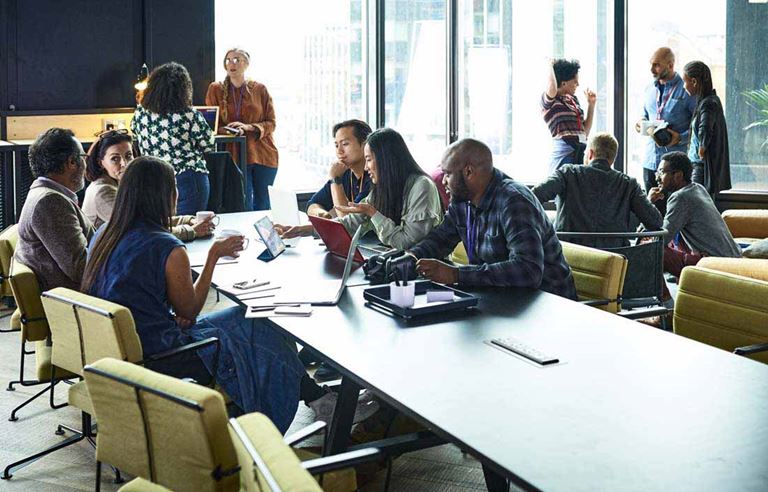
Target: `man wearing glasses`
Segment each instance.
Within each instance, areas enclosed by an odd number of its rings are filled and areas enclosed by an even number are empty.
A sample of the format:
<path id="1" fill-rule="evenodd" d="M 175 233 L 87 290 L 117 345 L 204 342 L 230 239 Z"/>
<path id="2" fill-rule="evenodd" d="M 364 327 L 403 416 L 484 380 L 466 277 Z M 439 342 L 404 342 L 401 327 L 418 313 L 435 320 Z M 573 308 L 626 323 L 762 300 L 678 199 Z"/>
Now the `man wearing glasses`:
<path id="1" fill-rule="evenodd" d="M 696 264 L 704 256 L 731 257 L 741 257 L 741 252 L 710 196 L 704 187 L 691 181 L 692 165 L 686 153 L 675 151 L 663 155 L 656 174 L 658 186 L 651 188 L 648 193 L 649 200 L 654 203 L 667 197 L 667 208 L 663 226 L 667 233 L 665 239 L 670 242 L 665 246 L 664 259 L 664 270 L 678 278 L 683 267 Z"/>
<path id="2" fill-rule="evenodd" d="M 32 184 L 22 209 L 18 225 L 19 237 L 15 253 L 17 259 L 32 269 L 36 275 L 42 290 L 63 287 L 79 290 L 87 256 L 86 247 L 93 233 L 93 227 L 79 207 L 76 193 L 84 187 L 85 164 L 83 148 L 70 129 L 51 128 L 40 135 L 29 148 L 29 159 L 31 170 L 36 179 Z"/>

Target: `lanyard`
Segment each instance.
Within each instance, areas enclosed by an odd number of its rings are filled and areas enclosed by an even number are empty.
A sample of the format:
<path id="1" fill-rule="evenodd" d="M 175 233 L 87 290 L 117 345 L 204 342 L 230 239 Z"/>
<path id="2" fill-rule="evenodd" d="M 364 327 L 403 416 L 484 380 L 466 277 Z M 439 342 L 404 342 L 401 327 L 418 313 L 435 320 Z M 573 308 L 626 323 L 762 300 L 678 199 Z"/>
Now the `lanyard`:
<path id="1" fill-rule="evenodd" d="M 470 202 L 466 202 L 466 214 L 467 242 L 466 247 L 468 259 L 470 264 L 474 263 L 475 250 L 477 239 L 477 225 L 472 217 L 471 210 L 471 206 Z"/>
<path id="2" fill-rule="evenodd" d="M 578 125 L 578 131 L 581 132 L 583 123 L 581 116 L 582 114 L 574 99 L 572 105 L 568 102 L 572 99 L 564 96 L 563 100 L 566 105 L 575 112 Z"/>
<path id="3" fill-rule="evenodd" d="M 233 96 L 233 102 L 235 109 L 234 121 L 240 121 L 242 105 L 244 88 L 245 86 L 245 82 L 239 89 L 239 99 L 235 99 L 234 86 L 232 86 Z"/>
<path id="4" fill-rule="evenodd" d="M 350 183 L 350 194 L 353 196 L 349 197 L 354 201 L 356 201 L 355 198 L 361 193 L 363 186 L 363 182 L 366 172 L 365 169 L 359 179 L 358 188 L 355 192 L 354 185 L 355 182 L 353 178 L 354 174 L 351 170 L 349 175 Z"/>
<path id="5" fill-rule="evenodd" d="M 667 93 L 666 97 L 659 97 L 657 100 L 657 120 L 661 120 L 662 112 L 670 98 L 673 92 L 677 85 L 677 83 L 668 89 L 667 88 Z M 661 100 L 661 104 L 659 104 L 659 100 Z"/>

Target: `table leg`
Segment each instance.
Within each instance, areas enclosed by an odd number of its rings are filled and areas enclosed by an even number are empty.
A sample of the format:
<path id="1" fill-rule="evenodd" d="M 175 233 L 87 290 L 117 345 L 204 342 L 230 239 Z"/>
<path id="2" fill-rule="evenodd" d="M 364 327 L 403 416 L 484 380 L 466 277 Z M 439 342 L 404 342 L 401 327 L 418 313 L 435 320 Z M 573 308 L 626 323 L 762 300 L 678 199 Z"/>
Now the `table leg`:
<path id="1" fill-rule="evenodd" d="M 323 456 L 327 456 L 337 454 L 345 451 L 348 445 L 355 411 L 360 390 L 360 386 L 349 378 L 345 376 L 342 380 L 337 401 L 332 420 L 329 425 L 323 450 Z"/>
<path id="2" fill-rule="evenodd" d="M 488 467 L 487 465 L 483 464 L 482 466 L 487 490 L 490 492 L 509 492 L 509 481 Z"/>
<path id="3" fill-rule="evenodd" d="M 239 164 L 238 162 L 243 178 L 243 191 L 245 196 L 247 188 L 247 174 L 248 170 L 247 147 L 247 141 L 245 137 L 241 137 L 239 143 Z M 249 202 L 249 197 L 244 196 L 244 210 L 252 210 Z"/>

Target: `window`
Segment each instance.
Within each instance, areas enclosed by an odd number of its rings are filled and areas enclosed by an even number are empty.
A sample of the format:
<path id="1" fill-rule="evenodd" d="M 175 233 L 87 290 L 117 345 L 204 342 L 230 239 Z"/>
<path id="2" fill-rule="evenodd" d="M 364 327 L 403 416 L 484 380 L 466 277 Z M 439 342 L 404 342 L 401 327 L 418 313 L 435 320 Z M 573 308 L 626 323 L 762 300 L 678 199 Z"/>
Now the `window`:
<path id="1" fill-rule="evenodd" d="M 611 131 L 613 124 L 613 2 L 608 0 L 520 2 L 509 0 L 459 0 L 459 75 L 458 79 L 459 115 L 459 137 L 473 137 L 487 143 L 493 152 L 495 165 L 517 180 L 535 184 L 549 175 L 549 158 L 552 138 L 541 116 L 540 99 L 546 85 L 549 63 L 552 58 L 574 58 L 580 61 L 580 87 L 577 94 L 584 110 L 587 104 L 582 89 L 589 87 L 597 93 L 598 98 L 592 131 Z"/>
<path id="2" fill-rule="evenodd" d="M 393 128 L 402 134 L 416 160 L 422 168 L 428 171 L 436 167 L 448 141 L 447 137 L 446 0 L 385 0 L 385 48 L 384 52 L 385 90 L 385 125 Z"/>
<path id="3" fill-rule="evenodd" d="M 365 0 L 298 0 L 290 2 L 246 2 L 230 0 L 217 0 L 215 13 L 216 73 L 217 80 L 223 80 L 225 73 L 221 62 L 227 49 L 234 46 L 243 47 L 252 56 L 247 76 L 265 84 L 273 99 L 277 117 L 276 142 L 280 155 L 276 186 L 298 190 L 316 190 L 327 179 L 328 167 L 335 158 L 332 127 L 337 122 L 351 118 L 366 119 L 366 88 L 364 24 Z"/>

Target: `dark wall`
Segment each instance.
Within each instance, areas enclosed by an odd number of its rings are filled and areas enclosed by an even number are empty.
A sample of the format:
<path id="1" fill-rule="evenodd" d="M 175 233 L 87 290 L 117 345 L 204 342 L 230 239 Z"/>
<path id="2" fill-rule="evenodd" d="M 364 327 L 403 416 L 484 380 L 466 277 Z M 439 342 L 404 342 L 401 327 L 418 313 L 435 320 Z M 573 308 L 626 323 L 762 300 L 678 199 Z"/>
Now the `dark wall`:
<path id="1" fill-rule="evenodd" d="M 214 0 L 2 0 L 0 6 L 0 110 L 16 109 L 21 111 L 87 109 L 131 106 L 135 104 L 133 85 L 144 61 L 151 67 L 174 60 L 186 65 L 192 76 L 195 89 L 195 102 L 202 104 L 207 84 L 214 78 Z"/>

